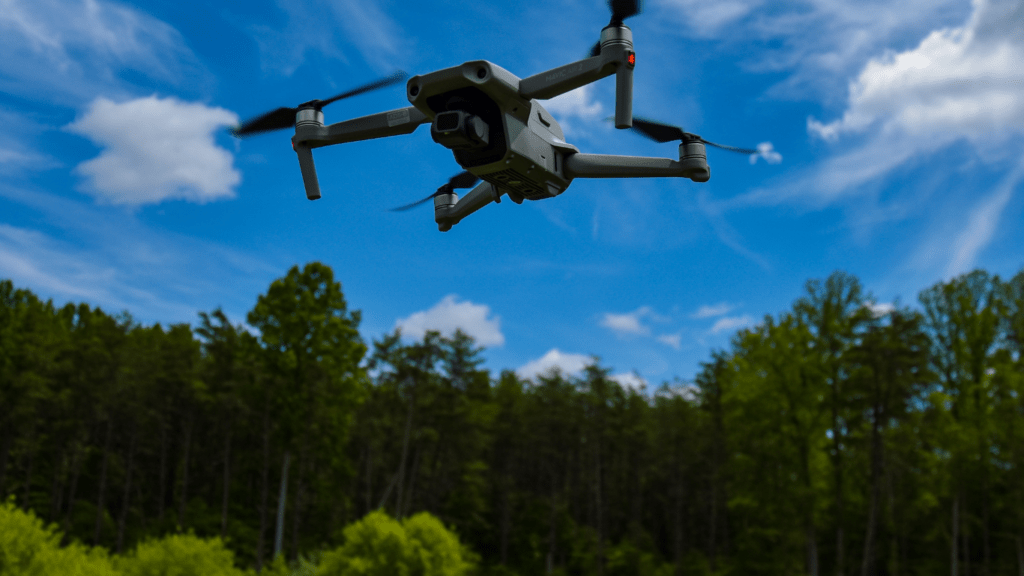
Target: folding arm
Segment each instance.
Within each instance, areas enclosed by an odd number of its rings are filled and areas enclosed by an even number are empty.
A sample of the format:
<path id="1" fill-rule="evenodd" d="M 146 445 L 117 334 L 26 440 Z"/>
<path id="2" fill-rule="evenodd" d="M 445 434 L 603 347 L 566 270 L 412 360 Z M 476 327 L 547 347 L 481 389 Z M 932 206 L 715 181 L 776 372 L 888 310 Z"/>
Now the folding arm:
<path id="1" fill-rule="evenodd" d="M 615 73 L 615 63 L 605 54 L 589 58 L 561 66 L 520 80 L 519 94 L 528 99 L 549 99 L 611 75 Z"/>
<path id="2" fill-rule="evenodd" d="M 609 26 L 602 30 L 601 39 L 600 55 L 562 66 L 521 80 L 519 92 L 522 97 L 529 99 L 548 99 L 614 74 L 617 75 L 615 124 L 617 128 L 629 128 L 632 124 L 632 84 L 635 55 L 633 51 L 632 34 L 629 28 L 624 26 Z"/>
<path id="3" fill-rule="evenodd" d="M 430 119 L 414 106 L 374 114 L 324 126 L 322 113 L 312 110 L 300 111 L 293 140 L 294 145 L 304 144 L 310 148 L 412 133 L 419 125 L 430 122 Z M 309 119 L 302 116 L 304 112 L 310 115 Z"/>
<path id="4" fill-rule="evenodd" d="M 431 121 L 414 106 L 383 112 L 324 126 L 322 111 L 311 108 L 300 109 L 297 114 L 295 134 L 292 139 L 293 148 L 297 154 L 307 197 L 310 201 L 319 199 L 321 194 L 311 149 L 324 146 L 411 133 L 420 125 Z"/>
<path id="5" fill-rule="evenodd" d="M 482 208 L 491 202 L 500 202 L 500 194 L 489 182 L 481 182 L 461 199 L 454 194 L 441 194 L 435 197 L 434 201 L 435 207 L 435 220 L 438 224 L 440 231 L 446 231 L 470 214 Z"/>
<path id="6" fill-rule="evenodd" d="M 590 154 L 577 153 L 565 157 L 564 168 L 566 175 L 572 178 L 625 178 L 648 177 L 680 177 L 689 178 L 695 182 L 707 182 L 710 177 L 710 169 L 703 158 L 683 158 L 682 162 L 663 158 Z"/>

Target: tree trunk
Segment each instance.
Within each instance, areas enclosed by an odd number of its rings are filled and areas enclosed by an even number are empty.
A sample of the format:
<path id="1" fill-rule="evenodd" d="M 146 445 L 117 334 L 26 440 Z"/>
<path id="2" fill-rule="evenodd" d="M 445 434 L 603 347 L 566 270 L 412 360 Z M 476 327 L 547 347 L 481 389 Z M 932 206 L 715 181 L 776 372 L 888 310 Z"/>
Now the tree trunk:
<path id="1" fill-rule="evenodd" d="M 294 498 L 292 531 L 291 538 L 292 556 L 297 558 L 299 553 L 299 535 L 302 519 L 302 515 L 305 497 L 305 476 L 308 459 L 306 455 L 306 449 L 304 448 L 300 451 L 296 484 L 296 497 Z"/>
<path id="2" fill-rule="evenodd" d="M 834 455 L 834 470 L 836 521 L 836 559 L 835 572 L 837 576 L 844 575 L 845 557 L 844 525 L 845 511 L 845 505 L 843 491 L 843 484 L 844 476 L 841 440 L 842 431 L 838 413 L 839 393 L 838 387 L 839 383 L 838 378 L 833 378 L 832 423 L 833 421 L 832 434 Z"/>
<path id="3" fill-rule="evenodd" d="M 185 427 L 182 474 L 182 483 L 177 516 L 177 524 L 179 529 L 183 529 L 185 522 L 185 512 L 187 499 L 188 479 L 191 443 L 193 427 L 194 417 L 190 416 L 187 421 Z"/>
<path id="4" fill-rule="evenodd" d="M 287 497 L 287 477 L 290 464 L 290 455 L 288 450 L 286 449 L 284 454 L 280 487 L 275 535 L 275 545 L 273 559 L 276 560 L 281 551 L 283 542 L 283 528 Z"/>
<path id="5" fill-rule="evenodd" d="M 865 536 L 861 575 L 868 576 L 874 573 L 875 554 L 874 543 L 877 523 L 881 459 L 881 453 L 882 447 L 880 429 L 880 408 L 876 404 L 873 408 L 870 466 L 870 493 L 868 511 L 868 517 Z"/>
<path id="6" fill-rule="evenodd" d="M 260 528 L 257 540 L 256 561 L 256 568 L 258 572 L 261 571 L 263 561 L 267 519 L 267 515 L 269 484 L 269 443 L 270 439 L 269 420 L 269 414 L 265 410 L 264 417 L 263 448 L 263 466 L 261 478 L 261 492 L 259 508 L 260 522 Z"/>
<path id="7" fill-rule="evenodd" d="M 64 480 L 66 476 L 68 463 L 67 461 L 68 455 L 67 443 L 62 443 L 63 447 L 60 451 L 58 456 L 55 462 L 53 478 L 51 486 L 51 509 L 49 517 L 51 522 L 56 522 L 60 516 L 60 510 L 63 504 L 62 499 L 64 488 Z"/>
<path id="8" fill-rule="evenodd" d="M 417 444 L 413 460 L 409 481 L 409 486 L 403 507 L 403 517 L 407 516 L 411 513 L 412 505 L 418 472 L 420 466 L 421 446 Z"/>
<path id="9" fill-rule="evenodd" d="M 816 541 L 816 531 L 813 520 L 809 518 L 807 521 L 806 532 L 806 549 L 807 559 L 806 559 L 808 574 L 811 576 L 818 576 L 819 571 L 818 562 L 818 553 Z"/>
<path id="10" fill-rule="evenodd" d="M 108 418 L 104 444 L 99 487 L 97 499 L 95 525 L 93 542 L 97 547 L 100 543 L 100 539 L 105 502 L 105 497 L 109 448 L 111 440 L 113 422 L 112 418 Z"/>
<path id="11" fill-rule="evenodd" d="M 1024 576 L 1024 545 L 1022 545 L 1022 539 L 1019 535 L 1015 537 L 1015 544 L 1016 552 L 1018 563 L 1018 576 Z"/>
<path id="12" fill-rule="evenodd" d="M 0 444 L 0 500 L 6 496 L 5 487 L 7 465 L 11 441 L 11 434 L 5 432 L 2 444 Z"/>
<path id="13" fill-rule="evenodd" d="M 602 479 L 601 452 L 599 443 L 598 446 L 595 461 L 595 495 L 596 517 L 598 536 L 597 567 L 597 575 L 602 576 L 604 564 L 604 548 L 605 532 L 603 508 Z"/>
<path id="14" fill-rule="evenodd" d="M 223 480 L 222 503 L 221 532 L 221 539 L 226 538 L 227 531 L 228 509 L 229 502 L 231 450 L 232 434 L 232 427 L 230 421 L 226 435 L 224 451 L 224 469 Z"/>
<path id="15" fill-rule="evenodd" d="M 510 493 L 511 479 L 506 473 L 503 483 L 500 526 L 500 564 L 506 567 L 508 558 L 507 551 L 508 553 L 509 534 L 511 526 L 511 510 Z"/>
<path id="16" fill-rule="evenodd" d="M 118 523 L 118 529 L 116 545 L 116 550 L 117 554 L 121 554 L 123 549 L 124 533 L 126 522 L 130 504 L 130 493 L 132 476 L 137 437 L 137 429 L 134 424 L 132 432 L 130 443 L 125 482 L 125 487 L 121 511 Z"/>
<path id="17" fill-rule="evenodd" d="M 70 537 L 70 523 L 74 507 L 78 480 L 82 464 L 82 453 L 84 450 L 83 445 L 88 441 L 88 437 L 75 442 L 72 455 L 72 473 L 71 482 L 68 499 L 68 505 L 63 524 L 62 531 L 64 534 L 63 543 L 69 541 Z"/>
<path id="18" fill-rule="evenodd" d="M 366 477 L 365 481 L 366 485 L 366 494 L 365 496 L 366 504 L 365 515 L 372 511 L 372 485 L 373 457 L 374 455 L 372 443 L 369 443 L 367 448 L 366 471 Z"/>
<path id="19" fill-rule="evenodd" d="M 160 423 L 160 433 L 161 441 L 160 452 L 159 475 L 158 512 L 158 521 L 161 525 L 164 519 L 166 496 L 166 475 L 167 433 L 165 424 L 162 420 Z"/>
<path id="20" fill-rule="evenodd" d="M 557 544 L 557 533 L 556 529 L 557 517 L 557 481 L 555 475 L 552 474 L 549 520 L 549 536 L 548 534 L 549 548 L 546 560 L 546 574 L 551 574 L 554 568 L 555 555 L 557 551 L 556 542 Z"/>
<path id="21" fill-rule="evenodd" d="M 952 532 L 951 555 L 951 576 L 959 576 L 958 568 L 959 526 L 960 522 L 959 517 L 959 499 L 958 495 L 954 495 L 952 506 Z"/>
<path id="22" fill-rule="evenodd" d="M 28 460 L 26 470 L 26 477 L 23 489 L 23 494 L 22 498 L 23 506 L 26 510 L 30 509 L 30 505 L 29 500 L 30 496 L 35 457 L 38 450 L 38 444 L 35 431 L 31 429 L 29 436 Z"/>
<path id="23" fill-rule="evenodd" d="M 404 432 L 399 467 L 395 513 L 396 519 L 401 519 L 401 508 L 403 500 L 403 493 L 405 470 L 412 419 L 413 405 L 413 397 L 410 393 L 410 398 L 408 402 L 407 415 Z"/>

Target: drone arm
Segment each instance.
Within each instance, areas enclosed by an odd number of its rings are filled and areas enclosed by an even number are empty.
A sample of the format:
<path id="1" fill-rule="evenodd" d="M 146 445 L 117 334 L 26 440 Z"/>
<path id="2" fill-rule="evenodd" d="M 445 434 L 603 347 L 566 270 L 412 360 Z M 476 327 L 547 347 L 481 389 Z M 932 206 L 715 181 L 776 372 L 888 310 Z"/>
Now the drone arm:
<path id="1" fill-rule="evenodd" d="M 315 148 L 337 144 L 412 133 L 419 125 L 430 122 L 429 118 L 413 106 L 409 107 L 378 113 L 325 126 L 319 123 L 300 123 L 296 125 L 296 131 L 293 141 L 296 145 L 304 144 L 310 148 Z"/>
<path id="2" fill-rule="evenodd" d="M 460 199 L 454 194 L 443 194 L 435 197 L 435 220 L 438 224 L 441 231 L 446 231 L 470 214 L 497 200 L 500 196 L 495 190 L 490 183 L 482 182 Z"/>
<path id="3" fill-rule="evenodd" d="M 525 78 L 521 80 L 519 92 L 522 97 L 529 99 L 549 99 L 611 75 L 615 73 L 615 68 L 606 56 L 602 55 L 589 58 L 575 62 Z"/>
<path id="4" fill-rule="evenodd" d="M 682 162 L 663 158 L 609 155 L 575 153 L 566 157 L 564 165 L 565 174 L 571 178 L 627 178 L 650 177 L 678 177 L 689 178 L 696 182 L 706 182 L 710 177 L 710 170 L 705 160 L 698 158 L 683 158 Z"/>

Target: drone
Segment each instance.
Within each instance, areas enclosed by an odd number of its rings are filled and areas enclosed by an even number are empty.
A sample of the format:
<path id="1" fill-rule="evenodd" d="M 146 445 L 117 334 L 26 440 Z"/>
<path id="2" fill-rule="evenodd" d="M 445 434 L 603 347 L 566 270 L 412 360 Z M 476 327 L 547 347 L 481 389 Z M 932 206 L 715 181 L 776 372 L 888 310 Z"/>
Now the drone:
<path id="1" fill-rule="evenodd" d="M 293 108 L 280 108 L 247 121 L 232 130 L 236 137 L 295 127 L 291 145 L 296 152 L 307 198 L 312 201 L 322 197 L 311 150 L 319 147 L 412 133 L 422 124 L 430 124 L 431 139 L 452 151 L 456 161 L 464 170 L 424 199 L 393 210 L 405 210 L 433 199 L 436 225 L 443 233 L 469 215 L 504 196 L 519 204 L 558 196 L 577 178 L 682 177 L 699 183 L 710 180 L 705 144 L 750 155 L 758 151 L 719 145 L 676 127 L 636 117 L 632 115 L 633 75 L 636 62 L 631 30 L 623 21 L 641 12 L 641 0 L 609 0 L 612 17 L 587 58 L 521 79 L 503 68 L 486 60 L 469 61 L 457 66 L 408 78 L 405 89 L 410 106 L 325 125 L 322 109 L 333 102 L 401 82 L 408 77 L 403 71 L 325 100 L 311 100 Z M 540 102 L 613 75 L 616 79 L 615 128 L 632 130 L 660 143 L 679 141 L 678 160 L 667 158 L 589 154 L 566 142 L 561 126 Z M 461 199 L 454 190 L 473 188 Z"/>

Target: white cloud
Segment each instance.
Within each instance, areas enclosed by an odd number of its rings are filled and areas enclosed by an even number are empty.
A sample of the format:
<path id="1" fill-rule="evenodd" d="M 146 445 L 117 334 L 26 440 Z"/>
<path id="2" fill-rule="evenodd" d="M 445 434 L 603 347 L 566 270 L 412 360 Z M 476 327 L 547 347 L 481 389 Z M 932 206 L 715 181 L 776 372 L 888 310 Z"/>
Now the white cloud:
<path id="1" fill-rule="evenodd" d="M 707 37 L 717 35 L 724 26 L 734 23 L 742 18 L 759 5 L 760 1 L 724 0 L 717 2 L 709 2 L 702 0 L 667 0 L 666 5 L 685 14 L 688 20 L 695 24 L 692 29 L 702 36 Z"/>
<path id="2" fill-rule="evenodd" d="M 641 322 L 641 318 L 648 318 L 655 321 L 662 322 L 667 321 L 667 319 L 659 315 L 650 306 L 643 306 L 634 311 L 623 314 L 605 313 L 600 321 L 600 325 L 610 329 L 620 336 L 635 336 L 640 335 L 645 336 L 650 334 L 650 328 Z"/>
<path id="3" fill-rule="evenodd" d="M 874 129 L 886 134 L 898 132 L 929 140 L 939 138 L 947 142 L 962 137 L 973 139 L 990 138 L 995 134 L 1011 132 L 1024 133 L 1024 40 L 1024 9 L 1018 0 L 973 0 L 974 14 L 963 27 L 933 31 L 914 49 L 898 53 L 890 52 L 869 62 L 850 86 L 848 107 L 840 119 L 824 124 L 810 118 L 808 132 L 833 141 L 843 134 Z"/>
<path id="4" fill-rule="evenodd" d="M 500 327 L 500 317 L 491 315 L 491 310 L 489 306 L 468 301 L 459 302 L 456 295 L 449 294 L 428 310 L 416 312 L 409 316 L 398 320 L 395 325 L 405 335 L 417 339 L 422 338 L 428 330 L 439 331 L 443 336 L 451 337 L 457 329 L 474 338 L 479 346 L 504 346 L 505 340 Z"/>
<path id="5" fill-rule="evenodd" d="M 580 136 L 575 128 L 576 119 L 585 124 L 599 122 L 604 115 L 604 108 L 601 102 L 594 100 L 594 84 L 589 84 L 542 102 L 542 106 L 558 120 L 559 125 L 567 136 L 571 134 Z"/>
<path id="6" fill-rule="evenodd" d="M 640 391 L 646 390 L 648 382 L 638 374 L 635 372 L 631 372 L 627 373 L 623 373 L 610 375 L 608 378 L 618 383 L 625 388 L 631 388 Z"/>
<path id="7" fill-rule="evenodd" d="M 87 137 L 104 148 L 99 156 L 78 166 L 75 171 L 87 178 L 87 190 L 103 201 L 114 204 L 137 205 L 156 203 L 169 199 L 183 199 L 200 203 L 234 196 L 233 188 L 241 182 L 241 174 L 232 167 L 232 154 L 214 143 L 214 134 L 220 128 L 237 123 L 238 116 L 225 109 L 208 107 L 199 103 L 188 103 L 172 98 L 149 97 L 116 103 L 102 97 L 95 100 L 83 116 L 66 128 Z"/>
<path id="8" fill-rule="evenodd" d="M 902 50 L 877 54 L 853 74 L 844 111 L 832 122 L 808 118 L 807 127 L 810 135 L 835 142 L 837 153 L 806 170 L 794 172 L 775 183 L 720 203 L 716 210 L 753 205 L 802 203 L 816 209 L 842 202 L 856 215 L 852 219 L 859 229 L 878 223 L 880 214 L 888 221 L 940 213 L 953 214 L 945 225 L 932 223 L 921 253 L 940 259 L 947 275 L 972 268 L 977 255 L 989 244 L 1020 180 L 1018 159 L 1011 156 L 1024 135 L 1024 50 L 1024 6 L 1017 0 L 974 0 L 972 14 L 963 16 L 959 27 L 941 27 L 921 32 L 921 41 Z M 1011 173 L 980 200 L 958 195 L 943 196 L 944 210 L 936 210 L 930 189 L 938 184 L 921 181 L 920 186 L 905 186 L 892 190 L 885 189 L 887 177 L 901 169 L 913 169 L 926 159 L 960 145 L 959 154 L 995 169 L 1010 168 Z M 914 261 L 913 266 L 924 266 L 924 262 Z M 969 215 L 965 226 L 963 214 Z"/>
<path id="9" fill-rule="evenodd" d="M 726 314 L 735 308 L 735 306 L 726 302 L 722 302 L 714 305 L 703 305 L 695 312 L 690 317 L 698 319 L 720 316 Z"/>
<path id="10" fill-rule="evenodd" d="M 404 30 L 373 0 L 343 0 L 335 2 L 320 0 L 278 0 L 278 8 L 286 14 L 286 24 L 281 31 L 264 26 L 253 27 L 253 32 L 259 48 L 264 69 L 289 76 L 305 61 L 306 51 L 315 50 L 325 56 L 349 63 L 346 55 L 354 49 L 369 63 L 380 71 L 390 71 L 401 58 L 408 43 Z"/>
<path id="11" fill-rule="evenodd" d="M 658 342 L 665 344 L 676 350 L 681 350 L 681 333 L 676 333 L 674 334 L 666 334 L 660 335 L 656 338 Z"/>
<path id="12" fill-rule="evenodd" d="M 889 314 L 895 311 L 895 305 L 891 303 L 884 303 L 866 302 L 863 307 L 867 307 L 875 318 L 880 318 Z"/>
<path id="13" fill-rule="evenodd" d="M 610 329 L 620 335 L 647 335 L 651 332 L 648 327 L 640 323 L 640 319 L 638 313 L 633 313 L 619 314 L 605 313 L 601 321 L 601 325 Z"/>
<path id="14" fill-rule="evenodd" d="M 756 146 L 758 152 L 749 156 L 750 164 L 755 164 L 759 158 L 763 158 L 768 164 L 779 164 L 782 160 L 782 155 L 776 151 L 775 151 L 771 142 L 762 142 Z"/>
<path id="15" fill-rule="evenodd" d="M 149 78 L 179 82 L 187 77 L 190 87 L 207 83 L 207 77 L 177 31 L 167 24 L 132 8 L 101 0 L 0 0 L 0 91 L 27 96 L 31 99 L 72 104 L 95 97 L 99 92 L 112 93 L 125 82 L 118 75 L 125 68 Z"/>
<path id="16" fill-rule="evenodd" d="M 716 321 L 709 331 L 710 334 L 718 334 L 722 332 L 731 331 L 750 326 L 754 324 L 754 320 L 749 314 L 737 317 L 723 317 Z"/>
<path id="17" fill-rule="evenodd" d="M 771 98 L 804 99 L 811 97 L 830 98 L 845 87 L 847 77 L 854 73 L 882 46 L 902 45 L 907 39 L 919 38 L 936 28 L 962 22 L 969 12 L 963 0 L 906 0 L 899 2 L 884 0 L 803 0 L 766 3 L 762 0 L 725 0 L 721 2 L 702 2 L 698 0 L 664 0 L 661 17 L 672 22 L 686 41 L 695 36 L 715 39 L 724 49 L 735 48 L 742 50 L 739 66 L 755 72 L 783 73 L 785 79 L 767 91 Z"/>
<path id="18" fill-rule="evenodd" d="M 530 361 L 516 370 L 517 375 L 521 378 L 527 379 L 546 374 L 555 369 L 566 376 L 578 375 L 586 367 L 594 363 L 594 358 L 583 354 L 565 353 L 554 347 L 540 358 Z"/>

